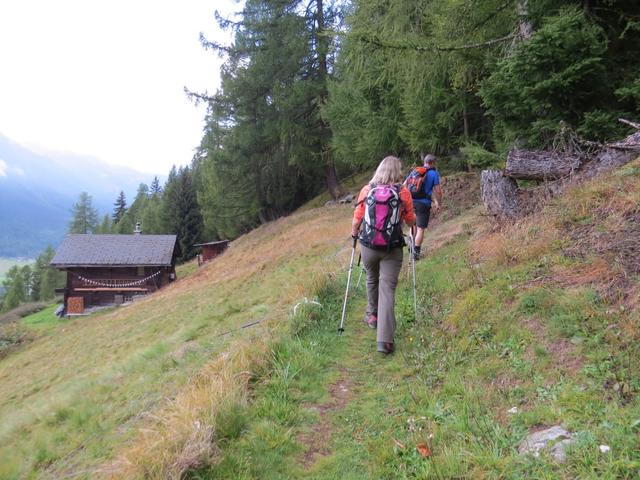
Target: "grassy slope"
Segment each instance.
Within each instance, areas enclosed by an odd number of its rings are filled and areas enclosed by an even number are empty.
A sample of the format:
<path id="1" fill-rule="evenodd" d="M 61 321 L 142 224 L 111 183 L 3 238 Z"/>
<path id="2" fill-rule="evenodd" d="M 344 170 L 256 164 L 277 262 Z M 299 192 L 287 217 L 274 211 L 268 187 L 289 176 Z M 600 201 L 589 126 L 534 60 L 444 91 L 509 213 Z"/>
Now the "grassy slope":
<path id="1" fill-rule="evenodd" d="M 352 302 L 346 335 L 340 338 L 334 336 L 342 292 L 337 285 L 323 290 L 324 312 L 308 316 L 274 352 L 273 366 L 256 386 L 254 403 L 236 411 L 226 420 L 219 463 L 194 472 L 192 478 L 328 479 L 341 478 L 639 478 L 640 452 L 637 447 L 640 430 L 640 360 L 638 296 L 640 261 L 638 253 L 640 201 L 640 160 L 597 182 L 580 187 L 531 218 L 501 232 L 486 232 L 479 219 L 454 219 L 434 230 L 429 237 L 436 250 L 418 265 L 420 309 L 418 322 L 414 324 L 409 280 L 405 278 L 398 292 L 399 329 L 396 355 L 384 359 L 374 352 L 374 334 L 360 322 L 365 302 L 361 291 Z M 576 442 L 565 465 L 555 464 L 545 455 L 538 459 L 517 455 L 517 446 L 529 430 L 560 423 L 575 433 Z M 424 458 L 415 447 L 424 442 L 433 455 Z M 599 444 L 611 446 L 610 453 L 600 453 Z M 453 232 L 461 232 L 455 239 L 440 246 Z"/>
<path id="2" fill-rule="evenodd" d="M 419 321 L 414 325 L 410 284 L 405 275 L 398 293 L 398 353 L 386 359 L 373 352 L 374 336 L 360 321 L 364 303 L 362 290 L 351 301 L 346 335 L 335 336 L 345 278 L 334 274 L 349 254 L 344 234 L 350 212 L 349 207 L 308 211 L 270 224 L 237 241 L 222 258 L 150 299 L 128 308 L 65 323 L 36 343 L 0 362 L 0 414 L 1 422 L 0 477 L 16 471 L 58 479 L 62 475 L 163 478 L 183 475 L 199 478 L 635 478 L 640 467 L 636 446 L 640 416 L 638 400 L 637 276 L 613 254 L 597 245 L 575 252 L 585 238 L 601 238 L 601 228 L 626 233 L 639 201 L 640 167 L 636 162 L 604 182 L 583 188 L 548 208 L 542 215 L 503 232 L 484 232 L 477 210 L 452 219 L 434 229 L 430 236 L 431 255 L 418 265 L 420 308 Z M 516 456 L 516 445 L 531 427 L 559 422 L 578 433 L 579 442 L 565 467 Z M 286 311 L 296 299 L 316 293 L 324 308 L 309 309 L 288 323 Z M 218 338 L 219 332 L 257 318 L 272 317 L 271 324 Z M 434 455 L 425 460 L 414 447 L 426 441 Z M 600 442 L 612 446 L 611 454 L 598 453 Z M 196 350 L 176 356 L 190 342 L 196 342 Z"/>
<path id="3" fill-rule="evenodd" d="M 27 346 L 0 361 L 0 478 L 29 477 L 38 474 L 54 478 L 72 472 L 84 471 L 87 477 L 93 476 L 89 468 L 107 461 L 138 434 L 144 416 L 160 408 L 182 391 L 191 377 L 220 353 L 231 348 L 241 336 L 237 333 L 219 336 L 223 332 L 256 319 L 283 320 L 294 302 L 307 293 L 308 280 L 322 271 L 335 269 L 336 253 L 346 246 L 344 220 L 349 214 L 348 206 L 298 215 L 269 224 L 236 241 L 223 256 L 155 295 L 124 308 L 66 321 Z"/>

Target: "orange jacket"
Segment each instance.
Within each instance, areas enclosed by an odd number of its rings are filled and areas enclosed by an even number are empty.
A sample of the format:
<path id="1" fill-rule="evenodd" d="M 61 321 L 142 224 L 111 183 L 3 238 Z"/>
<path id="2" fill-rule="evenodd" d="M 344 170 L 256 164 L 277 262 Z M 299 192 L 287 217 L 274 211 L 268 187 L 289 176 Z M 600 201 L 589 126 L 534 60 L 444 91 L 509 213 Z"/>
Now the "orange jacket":
<path id="1" fill-rule="evenodd" d="M 407 223 L 411 223 L 415 222 L 416 218 L 414 211 L 412 198 L 410 193 L 405 186 L 401 186 L 399 194 L 402 205 L 401 216 L 401 221 Z M 361 224 L 365 214 L 365 205 L 364 201 L 372 187 L 369 183 L 361 189 L 354 212 L 353 221 Z"/>

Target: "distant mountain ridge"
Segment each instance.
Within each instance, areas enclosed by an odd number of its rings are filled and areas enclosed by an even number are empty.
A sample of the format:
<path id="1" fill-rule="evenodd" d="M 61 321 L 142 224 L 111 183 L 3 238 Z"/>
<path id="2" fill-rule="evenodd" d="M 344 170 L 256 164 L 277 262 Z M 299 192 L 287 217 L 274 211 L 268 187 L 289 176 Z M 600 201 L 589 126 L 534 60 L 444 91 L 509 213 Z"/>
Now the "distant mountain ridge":
<path id="1" fill-rule="evenodd" d="M 45 154 L 37 153 L 15 142 L 0 134 L 0 257 L 34 257 L 48 245 L 57 247 L 68 228 L 71 207 L 83 190 L 93 196 L 94 205 L 101 214 L 110 212 L 117 195 L 122 189 L 125 193 L 128 201 L 132 200 L 140 182 L 150 183 L 153 176 L 125 167 L 109 165 L 96 158 L 67 154 Z"/>

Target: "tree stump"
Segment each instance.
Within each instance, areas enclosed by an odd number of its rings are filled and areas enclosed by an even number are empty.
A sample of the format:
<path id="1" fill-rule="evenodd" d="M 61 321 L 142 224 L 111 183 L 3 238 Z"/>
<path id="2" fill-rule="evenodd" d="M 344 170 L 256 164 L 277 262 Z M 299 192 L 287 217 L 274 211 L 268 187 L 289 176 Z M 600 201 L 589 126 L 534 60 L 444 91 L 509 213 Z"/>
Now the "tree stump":
<path id="1" fill-rule="evenodd" d="M 481 194 L 484 206 L 488 213 L 499 219 L 515 219 L 519 214 L 520 210 L 518 202 L 518 188 L 517 183 L 514 179 L 504 176 L 502 171 L 494 170 L 484 170 L 481 175 Z"/>
<path id="2" fill-rule="evenodd" d="M 504 175 L 515 179 L 538 180 L 553 180 L 565 177 L 577 170 L 581 164 L 581 160 L 579 156 L 562 154 L 554 152 L 513 149 L 509 153 L 507 158 L 505 171 Z"/>

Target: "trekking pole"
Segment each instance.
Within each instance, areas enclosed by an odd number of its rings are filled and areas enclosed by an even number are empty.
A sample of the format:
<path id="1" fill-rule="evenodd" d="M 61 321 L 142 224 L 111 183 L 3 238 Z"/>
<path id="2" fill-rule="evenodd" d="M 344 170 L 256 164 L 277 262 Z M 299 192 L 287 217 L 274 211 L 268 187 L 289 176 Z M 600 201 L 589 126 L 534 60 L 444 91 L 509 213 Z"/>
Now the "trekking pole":
<path id="1" fill-rule="evenodd" d="M 359 274 L 356 286 L 356 291 L 357 289 L 358 291 L 361 280 L 364 269 L 364 266 L 362 266 Z M 361 257 L 361 252 L 359 255 L 357 266 L 360 267 Z"/>
<path id="2" fill-rule="evenodd" d="M 344 331 L 344 324 L 349 288 L 351 277 L 354 259 L 356 246 L 357 242 L 357 238 L 353 238 L 353 244 L 348 274 L 347 283 L 344 300 L 342 311 L 341 321 L 338 330 L 339 334 L 342 334 Z"/>
<path id="3" fill-rule="evenodd" d="M 415 241 L 412 230 L 409 235 L 410 243 L 410 251 L 412 262 L 413 284 L 414 313 L 415 317 L 416 323 L 418 319 L 417 310 L 417 303 L 416 280 L 416 271 L 415 262 L 416 264 L 415 255 Z"/>

